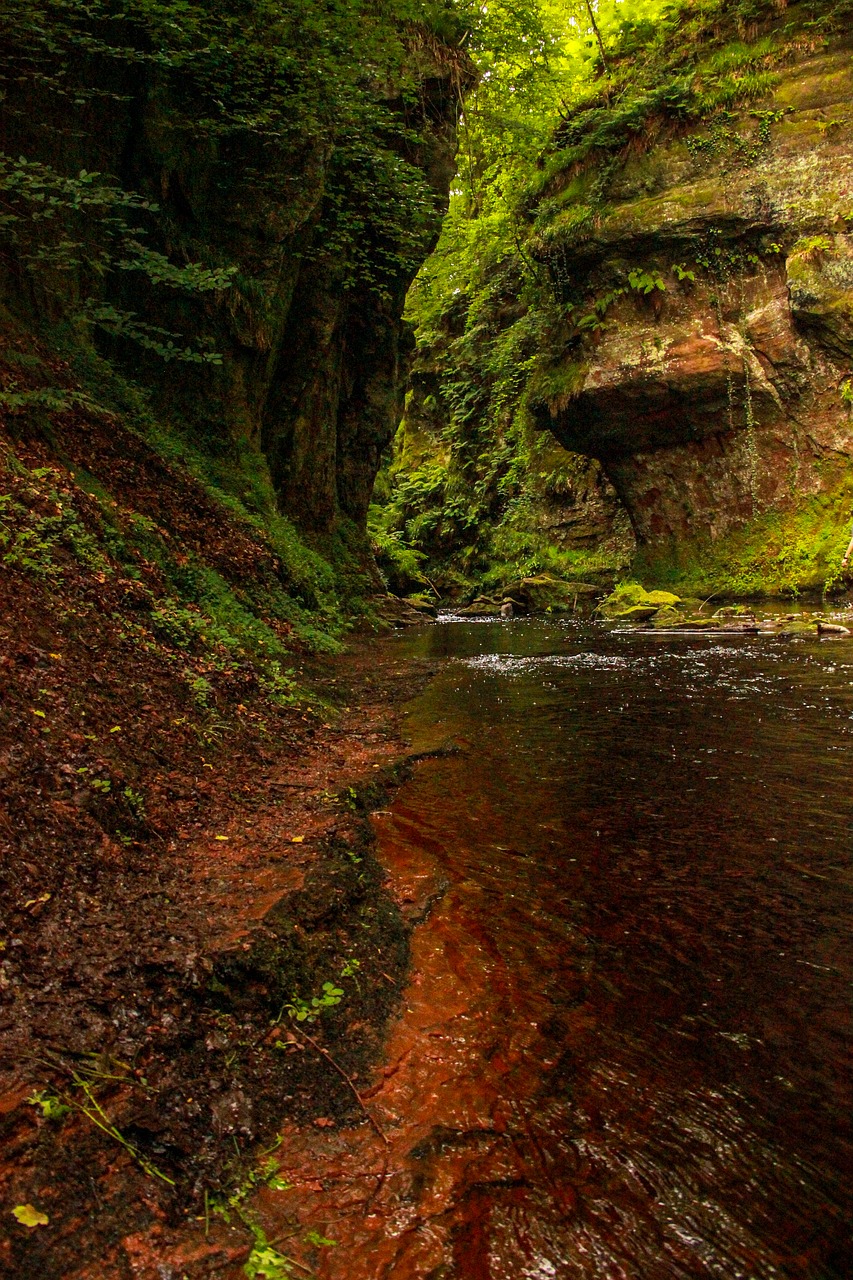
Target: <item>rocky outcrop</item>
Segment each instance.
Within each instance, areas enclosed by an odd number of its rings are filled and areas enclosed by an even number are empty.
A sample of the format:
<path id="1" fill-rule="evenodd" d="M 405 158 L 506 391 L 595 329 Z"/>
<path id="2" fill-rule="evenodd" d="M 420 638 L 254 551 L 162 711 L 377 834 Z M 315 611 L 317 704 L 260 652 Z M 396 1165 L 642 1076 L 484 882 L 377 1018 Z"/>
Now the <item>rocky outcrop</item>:
<path id="1" fill-rule="evenodd" d="M 554 447 L 539 449 L 529 481 L 532 521 L 539 532 L 554 546 L 567 550 L 604 550 L 629 558 L 633 548 L 632 532 L 621 503 L 612 485 L 599 463 L 591 458 L 567 451 L 555 443 Z"/>
<path id="2" fill-rule="evenodd" d="M 401 316 L 407 288 L 437 234 L 454 168 L 456 115 L 473 67 L 463 50 L 425 30 L 391 25 L 394 47 L 382 73 L 353 72 L 341 92 L 358 123 L 337 124 L 333 92 L 317 77 L 301 89 L 285 58 L 278 82 L 260 44 L 244 48 L 223 14 L 210 46 L 187 55 L 195 30 L 189 18 L 175 49 L 160 50 L 145 26 L 106 27 L 95 15 L 91 32 L 77 16 L 68 31 L 57 19 L 56 47 L 0 49 L 0 63 L 13 69 L 4 108 L 2 151 L 59 176 L 107 174 L 138 201 L 128 217 L 139 222 L 144 243 L 179 270 L 188 262 L 218 269 L 234 265 L 227 289 L 153 288 L 143 273 L 103 266 L 97 279 L 82 265 L 63 278 L 63 301 L 28 246 L 0 283 L 0 296 L 39 326 L 62 315 L 80 321 L 71 308 L 85 298 L 134 316 L 134 325 L 222 355 L 222 363 L 163 363 L 150 341 L 142 350 L 127 339 L 128 326 L 99 343 L 99 350 L 149 388 L 159 416 L 177 423 L 208 453 L 233 460 L 245 443 L 265 455 L 282 511 L 303 529 L 329 535 L 349 520 L 362 530 L 379 459 L 400 419 L 408 347 Z M 338 51 L 334 23 L 350 19 L 331 14 L 319 19 L 317 40 L 328 39 L 328 79 L 334 81 Z M 252 58 L 247 75 L 249 99 L 240 98 L 240 58 Z M 369 68 L 371 53 L 352 48 L 351 64 Z M 300 46 L 290 51 L 297 70 L 311 55 Z M 294 38 L 306 39 L 286 5 L 281 22 L 294 21 Z M 109 227 L 94 247 L 105 262 Z M 94 206 L 88 235 L 104 210 Z M 25 21 L 22 36 L 36 40 Z"/>
<path id="3" fill-rule="evenodd" d="M 395 445 L 395 471 L 407 481 L 419 473 L 443 476 L 442 485 L 404 510 L 409 522 L 421 515 L 429 500 L 472 512 L 475 499 L 482 503 L 474 535 L 471 521 L 459 529 L 450 521 L 435 521 L 433 537 L 419 532 L 418 545 L 435 563 L 459 554 L 468 559 L 473 538 L 483 562 L 494 564 L 502 558 L 499 542 L 507 529 L 516 549 L 525 546 L 532 561 L 543 551 L 594 556 L 597 562 L 575 567 L 580 576 L 602 570 L 610 582 L 630 561 L 636 544 L 628 517 L 611 483 L 598 461 L 564 449 L 556 440 L 530 430 L 519 404 L 525 386 L 520 378 L 508 398 L 489 372 L 489 342 L 506 334 L 500 304 L 491 300 L 496 313 L 478 317 L 475 339 L 451 332 L 419 345 L 409 375 L 405 411 Z M 510 449 L 515 473 L 512 488 L 504 483 Z M 443 318 L 448 331 L 458 318 L 451 314 Z M 510 577 L 517 576 L 517 565 L 505 568 Z M 459 387 L 466 388 L 460 405 Z"/>
<path id="4" fill-rule="evenodd" d="M 531 407 L 539 427 L 550 429 L 564 447 L 598 458 L 629 514 L 634 531 L 650 562 L 680 552 L 688 542 L 710 545 L 768 513 L 794 511 L 807 500 L 847 493 L 853 448 L 849 390 L 853 376 L 853 73 L 850 35 L 838 31 L 824 43 L 783 36 L 778 20 L 763 47 L 776 46 L 772 92 L 733 113 L 712 113 L 705 124 L 658 126 L 658 143 L 635 148 L 610 182 L 600 215 L 579 236 L 567 174 L 546 192 L 557 206 L 561 180 L 567 195 L 539 252 L 576 290 L 561 355 L 540 369 L 531 388 Z M 571 181 L 582 194 L 599 175 L 589 168 Z M 846 518 L 847 496 L 832 519 Z"/>

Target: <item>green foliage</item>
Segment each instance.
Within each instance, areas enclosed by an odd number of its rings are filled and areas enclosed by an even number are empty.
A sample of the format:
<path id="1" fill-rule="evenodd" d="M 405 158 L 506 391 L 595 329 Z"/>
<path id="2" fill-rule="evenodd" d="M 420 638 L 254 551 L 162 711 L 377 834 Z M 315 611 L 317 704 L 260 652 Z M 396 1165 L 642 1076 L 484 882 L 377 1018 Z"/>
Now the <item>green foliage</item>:
<path id="1" fill-rule="evenodd" d="M 832 243 L 826 235 L 819 234 L 798 239 L 792 247 L 789 257 L 800 257 L 806 261 L 812 261 L 819 260 L 823 254 L 832 251 Z"/>
<path id="2" fill-rule="evenodd" d="M 308 1274 L 306 1267 L 282 1252 L 270 1243 L 265 1233 L 253 1218 L 244 1213 L 243 1220 L 252 1232 L 254 1243 L 244 1267 L 244 1273 L 251 1280 L 284 1280 L 298 1274 L 303 1275 Z M 313 1230 L 307 1230 L 303 1236 L 304 1242 L 315 1248 L 325 1248 L 334 1247 L 336 1242 Z"/>
<path id="3" fill-rule="evenodd" d="M 63 174 L 44 161 L 0 153 L 0 227 L 19 262 L 56 303 L 62 303 L 69 292 L 77 299 L 77 317 L 114 335 L 127 337 L 166 360 L 177 359 L 197 363 L 220 363 L 222 357 L 193 343 L 181 343 L 178 334 L 140 320 L 135 313 L 98 300 L 101 278 L 109 272 L 139 272 L 153 286 L 202 293 L 227 289 L 237 267 L 214 268 L 195 263 L 175 265 L 163 254 L 140 242 L 147 229 L 138 218 L 158 213 L 158 206 L 137 193 L 125 191 L 114 178 L 82 169 L 76 174 Z"/>
<path id="4" fill-rule="evenodd" d="M 199 481 L 215 503 L 268 547 L 281 566 L 280 580 L 246 579 L 236 588 L 192 557 L 179 565 L 151 518 L 131 511 L 126 513 L 127 524 L 120 531 L 108 523 L 114 519 L 113 502 L 92 477 L 78 472 L 78 479 L 97 499 L 107 522 L 102 533 L 127 572 L 136 572 L 133 557 L 137 551 L 157 564 L 175 586 L 170 594 L 176 601 L 185 595 L 247 650 L 281 659 L 285 653 L 280 636 L 265 623 L 257 624 L 259 616 L 291 628 L 300 644 L 315 651 L 336 652 L 353 616 L 365 610 L 360 595 L 363 571 L 344 540 L 313 546 L 279 510 L 266 461 L 257 447 L 241 437 L 214 451 L 182 431 L 180 424 L 155 416 L 146 393 L 117 372 L 106 360 L 72 348 L 74 371 L 88 391 L 77 393 L 91 409 L 97 395 L 98 411 L 113 413 L 131 430 L 137 433 L 169 464 Z M 181 625 L 195 631 L 194 620 L 185 617 Z M 233 648 L 223 634 L 213 639 Z M 53 341 L 62 341 L 58 331 Z"/>
<path id="5" fill-rule="evenodd" d="M 231 1220 L 231 1211 L 235 1211 L 244 1224 L 252 1230 L 256 1240 L 266 1240 L 258 1230 L 253 1218 L 245 1211 L 245 1203 L 254 1191 L 262 1187 L 280 1191 L 291 1190 L 292 1184 L 281 1174 L 278 1163 L 272 1152 L 280 1145 L 281 1139 L 277 1138 L 272 1147 L 261 1153 L 261 1157 L 252 1166 L 241 1170 L 239 1178 L 235 1178 L 230 1190 L 227 1195 L 221 1198 L 211 1198 L 206 1194 L 205 1199 L 206 1207 L 222 1217 L 229 1224 Z"/>
<path id="6" fill-rule="evenodd" d="M 849 515 L 851 507 L 850 482 L 844 477 L 834 491 L 805 499 L 795 511 L 760 511 L 746 526 L 714 542 L 704 539 L 683 542 L 666 557 L 657 552 L 652 562 L 641 552 L 634 566 L 637 573 L 685 595 L 703 598 L 712 593 L 721 598 L 795 596 L 802 591 L 831 590 L 839 581 L 839 565 L 849 539 Z"/>
<path id="7" fill-rule="evenodd" d="M 570 558 L 537 530 L 542 502 L 557 501 L 557 492 L 536 478 L 537 445 L 526 405 L 534 383 L 543 395 L 542 367 L 548 367 L 550 353 L 565 347 L 568 326 L 588 335 L 604 326 L 606 313 L 629 285 L 617 282 L 593 298 L 568 304 L 552 280 L 551 260 L 541 246 L 583 239 L 593 231 L 601 199 L 600 183 L 572 167 L 597 143 L 588 139 L 589 122 L 599 125 L 597 98 L 601 78 L 611 80 L 620 48 L 645 49 L 664 5 L 649 0 L 605 0 L 591 13 L 585 5 L 531 0 L 524 4 L 495 3 L 469 44 L 484 75 L 465 103 L 459 157 L 459 173 L 439 243 L 409 293 L 409 317 L 417 327 L 418 351 L 414 373 L 438 385 L 426 414 L 435 425 L 432 447 L 415 467 L 398 458 L 390 470 L 392 492 L 372 526 L 429 558 L 429 574 L 441 563 L 443 576 L 481 577 L 499 563 L 509 573 L 559 566 L 568 571 Z M 624 146 L 627 117 L 615 105 L 604 126 Z M 665 288 L 662 277 L 644 275 L 631 287 L 646 292 Z M 573 394 L 576 370 L 571 371 L 553 395 Z M 538 204 L 532 237 L 527 202 L 548 190 Z M 633 100 L 629 107 L 639 120 L 643 114 Z M 420 407 L 415 399 L 408 414 L 417 416 Z"/>
<path id="8" fill-rule="evenodd" d="M 73 1109 L 62 1100 L 58 1094 L 45 1090 L 40 1090 L 33 1093 L 27 1100 L 30 1105 L 39 1108 L 44 1119 L 51 1121 L 59 1121 Z"/>
<path id="9" fill-rule="evenodd" d="M 718 227 L 711 227 L 699 241 L 696 249 L 695 262 L 713 280 L 723 287 L 734 281 L 742 279 L 750 270 L 761 265 L 761 257 L 756 247 L 730 243 L 726 238 L 724 231 Z"/>
<path id="10" fill-rule="evenodd" d="M 824 0 L 786 22 L 773 0 L 715 0 L 665 4 L 604 0 L 587 13 L 585 4 L 531 0 L 523 5 L 488 5 L 489 38 L 481 49 L 482 26 L 475 30 L 470 47 L 484 74 L 465 104 L 456 183 L 441 238 L 410 292 L 408 305 L 418 344 L 407 416 L 376 526 L 429 559 L 422 569 L 434 581 L 497 581 L 511 566 L 529 572 L 540 567 L 571 574 L 567 556 L 539 531 L 562 482 L 540 478 L 529 404 L 557 410 L 577 393 L 600 331 L 613 322 L 609 310 L 629 291 L 651 299 L 667 290 L 665 265 L 601 274 L 583 296 L 578 288 L 576 247 L 593 236 L 608 213 L 608 192 L 624 166 L 660 136 L 682 139 L 697 168 L 710 159 L 725 169 L 751 167 L 765 155 L 784 112 L 761 106 L 794 46 L 843 28 L 850 0 Z M 701 269 L 714 283 L 718 311 L 726 290 L 759 267 L 779 246 L 731 242 L 713 230 L 697 246 L 695 259 L 669 267 L 681 287 L 690 288 Z M 755 486 L 755 435 L 749 355 L 740 351 L 732 368 L 743 373 L 746 461 Z M 734 373 L 728 375 L 732 416 L 736 410 Z M 615 568 L 619 556 L 611 547 L 601 560 Z"/>
<path id="11" fill-rule="evenodd" d="M 293 1274 L 293 1270 L 286 1257 L 267 1243 L 258 1241 L 254 1245 L 244 1266 L 245 1275 L 251 1280 L 257 1277 L 262 1277 L 266 1280 L 283 1280 Z"/>
<path id="12" fill-rule="evenodd" d="M 694 160 L 709 159 L 724 160 L 724 169 L 739 169 L 751 167 L 767 152 L 771 144 L 771 125 L 778 122 L 786 115 L 785 111 L 764 111 L 751 113 L 752 118 L 758 124 L 748 131 L 733 126 L 732 121 L 737 118 L 726 108 L 713 117 L 705 133 L 685 137 L 685 144 Z M 761 94 L 771 91 L 773 86 L 769 79 Z"/>
<path id="13" fill-rule="evenodd" d="M 372 503 L 368 513 L 368 535 L 373 555 L 386 583 L 394 593 L 403 595 L 424 585 L 426 581 L 424 577 L 422 567 L 427 557 L 421 552 L 408 545 L 402 530 L 389 527 L 396 516 L 392 508 Z"/>
<path id="14" fill-rule="evenodd" d="M 146 1174 L 171 1186 L 175 1185 L 174 1180 L 153 1164 L 125 1134 L 110 1119 L 97 1097 L 97 1090 L 104 1080 L 120 1078 L 112 1075 L 104 1076 L 100 1068 L 86 1065 L 72 1072 L 71 1081 L 77 1095 L 62 1095 L 62 1100 L 89 1120 L 94 1126 L 121 1146 Z"/>
<path id="15" fill-rule="evenodd" d="M 260 1277 L 264 1280 L 284 1280 L 294 1274 L 294 1267 L 304 1274 L 305 1268 L 272 1245 L 255 1216 L 246 1206 L 246 1202 L 253 1192 L 264 1186 L 279 1191 L 291 1190 L 292 1184 L 280 1173 L 277 1161 L 273 1155 L 264 1152 L 265 1157 L 246 1171 L 228 1195 L 222 1198 L 211 1199 L 205 1191 L 205 1221 L 211 1211 L 230 1224 L 234 1214 L 251 1234 L 253 1243 L 243 1269 L 249 1280 Z"/>
<path id="16" fill-rule="evenodd" d="M 604 328 L 604 318 L 611 305 L 627 291 L 623 287 L 617 287 L 606 292 L 592 301 L 592 310 L 574 321 L 576 328 L 580 333 L 597 331 Z M 536 370 L 537 389 L 541 394 L 545 389 L 545 384 L 548 378 L 561 377 L 557 370 L 553 369 L 547 372 Z M 641 271 L 634 271 L 632 276 L 649 282 L 650 287 L 642 290 L 647 293 L 657 286 L 654 278 Z M 574 380 L 569 366 L 562 366 L 574 390 Z M 632 282 L 631 287 L 639 290 L 643 286 Z"/>
<path id="17" fill-rule="evenodd" d="M 296 682 L 292 667 L 292 644 L 334 651 L 340 643 L 320 626 L 325 622 L 340 630 L 346 602 L 336 598 L 333 611 L 326 612 L 313 597 L 314 609 L 295 598 L 282 583 L 268 580 L 234 584 L 196 555 L 177 552 L 167 535 L 148 516 L 122 510 L 92 477 L 79 477 L 87 484 L 88 496 L 57 468 L 26 468 L 8 453 L 3 477 L 7 492 L 0 495 L 0 564 L 54 590 L 75 573 L 96 590 L 136 583 L 138 608 L 129 616 L 121 611 L 112 614 L 118 641 L 166 658 L 185 682 L 190 698 L 206 715 L 206 731 L 219 731 L 214 715 L 222 684 L 233 678 L 249 682 L 270 703 L 284 708 L 306 697 Z M 289 550 L 309 565 L 319 564 L 328 579 L 328 596 L 336 596 L 338 579 L 331 566 L 295 540 Z M 157 564 L 168 590 L 156 596 L 140 582 L 139 564 Z M 126 786 L 121 796 L 134 821 L 145 821 L 145 797 Z M 91 779 L 92 790 L 108 795 L 114 785 L 108 777 Z"/>
<path id="18" fill-rule="evenodd" d="M 628 278 L 631 289 L 647 295 L 657 290 L 665 291 L 665 286 L 662 276 L 656 272 L 647 272 L 639 267 L 629 272 Z"/>
<path id="19" fill-rule="evenodd" d="M 0 561 L 8 567 L 17 569 L 45 582 L 62 580 L 66 562 L 72 559 L 94 574 L 111 574 L 113 569 L 95 537 L 86 527 L 69 499 L 68 491 L 58 489 L 59 472 L 46 467 L 24 472 L 24 479 L 16 484 L 11 492 L 0 495 Z"/>
<path id="20" fill-rule="evenodd" d="M 284 1007 L 289 1016 L 298 1022 L 314 1022 L 318 1020 L 324 1010 L 337 1006 L 345 994 L 343 989 L 336 986 L 331 981 L 323 982 L 321 993 L 307 1001 L 297 996 Z"/>
<path id="21" fill-rule="evenodd" d="M 270 700 L 278 705 L 288 705 L 297 700 L 299 693 L 291 669 L 284 667 L 288 652 L 282 639 L 254 608 L 238 599 L 234 589 L 217 572 L 198 562 L 171 567 L 172 581 L 182 592 L 182 598 L 164 597 L 150 610 L 150 625 L 155 635 L 172 648 L 200 655 L 210 673 L 235 672 L 244 662 L 251 662 L 255 670 L 259 687 Z M 193 698 L 200 707 L 208 708 L 214 688 L 207 676 L 185 667 L 187 681 Z"/>
<path id="22" fill-rule="evenodd" d="M 251 1280 L 261 1277 L 265 1280 L 285 1280 L 294 1275 L 294 1269 L 288 1257 L 269 1244 L 263 1232 L 257 1227 L 255 1234 L 255 1241 L 244 1267 L 244 1273 Z"/>
<path id="23" fill-rule="evenodd" d="M 177 146 L 227 151 L 233 138 L 262 158 L 258 166 L 241 174 L 243 199 L 253 194 L 294 228 L 304 219 L 306 194 L 297 177 L 307 141 L 320 162 L 323 176 L 321 217 L 312 243 L 301 246 L 303 255 L 337 258 L 343 269 L 343 288 L 365 287 L 387 297 L 399 277 L 416 270 L 439 226 L 435 197 L 414 157 L 421 140 L 420 77 L 436 61 L 439 40 L 448 41 L 444 61 L 469 32 L 468 6 L 448 0 L 385 0 L 329 5 L 323 0 L 253 0 L 238 6 L 163 0 L 21 0 L 12 7 L 0 47 L 0 75 L 12 89 L 5 109 L 30 154 L 0 154 L 0 222 L 21 263 L 58 302 L 64 296 L 92 322 L 169 359 L 216 360 L 213 349 L 157 330 L 112 297 L 120 274 L 140 274 L 152 289 L 217 294 L 230 287 L 238 268 L 235 264 L 193 261 L 156 199 L 124 188 L 114 174 L 58 169 L 51 161 L 58 118 L 82 141 L 103 110 L 126 110 L 149 85 L 168 106 L 169 128 Z M 43 123 L 28 118 L 27 103 L 36 97 Z M 466 54 L 457 55 L 460 84 L 465 73 Z M 399 93 L 407 106 L 401 114 L 394 100 Z M 269 164 L 273 151 L 283 162 Z"/>

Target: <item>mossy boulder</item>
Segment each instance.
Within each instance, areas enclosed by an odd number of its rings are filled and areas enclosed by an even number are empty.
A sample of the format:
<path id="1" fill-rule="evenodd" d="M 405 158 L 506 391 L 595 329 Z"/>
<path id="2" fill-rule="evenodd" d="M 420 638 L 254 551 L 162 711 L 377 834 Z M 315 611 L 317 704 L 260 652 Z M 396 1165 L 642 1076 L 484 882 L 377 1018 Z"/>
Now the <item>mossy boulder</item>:
<path id="1" fill-rule="evenodd" d="M 416 611 L 426 616 L 434 618 L 437 616 L 437 608 L 435 603 L 425 599 L 421 596 L 416 595 L 404 597 L 404 603 Z"/>
<path id="2" fill-rule="evenodd" d="M 654 618 L 658 612 L 658 607 L 654 605 L 635 605 L 628 608 L 609 615 L 612 621 L 639 623 L 648 621 Z"/>
<path id="3" fill-rule="evenodd" d="M 506 585 L 504 597 L 523 604 L 531 612 L 536 613 L 572 611 L 578 600 L 589 599 L 602 595 L 602 588 L 592 583 L 568 581 L 547 573 L 534 575 Z"/>
<path id="4" fill-rule="evenodd" d="M 653 616 L 653 626 L 657 629 L 670 629 L 678 626 L 683 622 L 684 618 L 683 614 L 677 608 L 670 606 L 664 606 L 657 609 Z"/>
<path id="5" fill-rule="evenodd" d="M 705 615 L 701 616 L 685 617 L 681 616 L 675 625 L 677 629 L 684 630 L 695 630 L 712 631 L 721 629 L 721 622 L 717 619 Z"/>
<path id="6" fill-rule="evenodd" d="M 787 636 L 808 636 L 815 637 L 817 634 L 817 627 L 814 622 L 796 621 L 787 621 L 779 630 L 779 634 Z"/>
<path id="7" fill-rule="evenodd" d="M 599 607 L 603 616 L 612 619 L 622 619 L 639 609 L 646 611 L 646 617 L 652 617 L 660 608 L 674 609 L 681 604 L 680 598 L 672 593 L 661 590 L 648 591 L 639 583 L 628 582 L 619 584 L 611 594 L 602 603 Z"/>
<path id="8" fill-rule="evenodd" d="M 478 597 L 473 602 L 466 606 L 459 608 L 456 612 L 461 616 L 500 616 L 501 604 L 497 601 L 491 598 L 485 597 Z"/>

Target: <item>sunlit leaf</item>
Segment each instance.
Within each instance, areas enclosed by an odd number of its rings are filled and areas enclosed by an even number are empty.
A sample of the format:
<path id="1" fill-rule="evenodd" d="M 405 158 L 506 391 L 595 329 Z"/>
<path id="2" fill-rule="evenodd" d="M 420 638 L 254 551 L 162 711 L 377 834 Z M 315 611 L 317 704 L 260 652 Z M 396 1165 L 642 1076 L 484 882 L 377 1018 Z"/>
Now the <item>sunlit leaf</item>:
<path id="1" fill-rule="evenodd" d="M 21 1225 L 31 1228 L 43 1225 L 47 1225 L 49 1221 L 48 1215 L 34 1207 L 31 1203 L 15 1206 L 11 1212 Z"/>

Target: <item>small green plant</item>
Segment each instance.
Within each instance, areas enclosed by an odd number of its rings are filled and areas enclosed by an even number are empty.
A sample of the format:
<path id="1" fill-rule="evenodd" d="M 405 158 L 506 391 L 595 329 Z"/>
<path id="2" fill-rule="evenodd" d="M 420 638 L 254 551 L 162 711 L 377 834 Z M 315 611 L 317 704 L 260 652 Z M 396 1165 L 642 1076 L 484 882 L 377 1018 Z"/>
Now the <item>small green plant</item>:
<path id="1" fill-rule="evenodd" d="M 311 998 L 310 1002 L 304 1000 L 300 997 L 296 997 L 283 1007 L 289 1016 L 299 1022 L 316 1022 L 324 1010 L 338 1005 L 345 994 L 344 990 L 335 986 L 331 981 L 323 982 L 321 994 Z"/>
<path id="2" fill-rule="evenodd" d="M 234 1215 L 252 1233 L 253 1245 L 244 1267 L 244 1274 L 252 1280 L 260 1276 L 264 1280 L 284 1280 L 294 1274 L 294 1266 L 303 1276 L 307 1271 L 304 1265 L 284 1254 L 271 1243 L 245 1202 L 254 1191 L 263 1186 L 278 1191 L 288 1191 L 293 1186 L 280 1171 L 277 1162 L 269 1148 L 257 1165 L 249 1169 L 227 1197 L 213 1199 L 205 1192 L 205 1211 L 206 1235 L 210 1212 L 219 1216 L 225 1223 L 230 1224 Z M 272 1150 L 280 1144 L 282 1138 L 277 1138 Z"/>
<path id="3" fill-rule="evenodd" d="M 102 794 L 109 794 L 112 789 L 112 783 L 111 779 L 107 778 L 105 779 L 92 779 L 90 784 L 94 790 Z"/>
<path id="4" fill-rule="evenodd" d="M 209 701 L 212 690 L 212 686 L 208 680 L 202 676 L 196 676 L 189 680 L 190 691 L 194 700 L 199 707 L 206 709 L 209 705 Z"/>
<path id="5" fill-rule="evenodd" d="M 692 283 L 695 282 L 695 272 L 687 268 L 681 264 L 673 264 L 672 270 L 679 282 L 688 281 Z"/>
<path id="6" fill-rule="evenodd" d="M 279 1137 L 272 1148 L 263 1153 L 266 1158 L 260 1160 L 258 1164 L 246 1171 L 240 1182 L 236 1184 L 225 1199 L 209 1201 L 209 1207 L 222 1216 L 226 1222 L 230 1221 L 229 1210 L 234 1210 L 242 1216 L 244 1203 L 252 1192 L 262 1185 L 274 1190 L 281 1191 L 291 1190 L 293 1184 L 289 1182 L 285 1176 L 280 1173 L 278 1163 L 271 1153 L 282 1141 Z"/>
<path id="7" fill-rule="evenodd" d="M 244 1266 L 245 1275 L 251 1280 L 255 1280 L 259 1277 L 265 1280 L 285 1280 L 294 1274 L 293 1266 L 289 1258 L 270 1245 L 261 1229 L 254 1227 L 255 1243 Z"/>
<path id="8" fill-rule="evenodd" d="M 277 659 L 272 659 L 265 662 L 259 671 L 258 680 L 260 688 L 269 699 L 278 706 L 289 706 L 298 700 L 298 692 L 292 669 L 285 670 Z"/>
<path id="9" fill-rule="evenodd" d="M 305 1233 L 304 1238 L 305 1242 L 319 1248 L 335 1247 L 337 1242 L 320 1234 L 314 1230 L 310 1230 Z"/>
<path id="10" fill-rule="evenodd" d="M 132 815 L 137 822 L 142 822 L 145 818 L 145 800 L 143 795 L 139 792 L 134 790 L 128 785 L 123 788 L 122 794 Z"/>
<path id="11" fill-rule="evenodd" d="M 594 300 L 591 312 L 579 318 L 576 322 L 577 329 L 582 332 L 595 332 L 604 328 L 604 319 L 608 310 L 619 297 L 626 293 L 626 288 L 618 287 L 607 292 Z"/>
<path id="12" fill-rule="evenodd" d="M 40 1090 L 27 1098 L 27 1103 L 32 1106 L 40 1108 L 42 1115 L 46 1120 L 55 1121 L 59 1120 L 71 1111 L 72 1107 L 64 1102 L 58 1095 L 47 1090 Z"/>
<path id="13" fill-rule="evenodd" d="M 629 284 L 632 290 L 648 295 L 657 290 L 664 291 L 666 286 L 660 273 L 656 271 L 648 272 L 640 268 L 631 271 L 628 276 Z"/>
<path id="14" fill-rule="evenodd" d="M 78 1091 L 82 1098 L 63 1093 L 52 1094 L 43 1090 L 28 1099 L 31 1105 L 39 1105 L 47 1118 L 58 1118 L 67 1111 L 74 1110 L 82 1114 L 97 1128 L 121 1146 L 146 1174 L 173 1186 L 175 1181 L 155 1165 L 127 1138 L 109 1118 L 95 1096 L 96 1084 L 111 1080 L 123 1080 L 126 1076 L 112 1074 L 100 1067 L 82 1066 L 71 1075 L 71 1085 Z M 93 1059 L 98 1060 L 97 1055 L 92 1055 Z"/>
<path id="15" fill-rule="evenodd" d="M 191 648 L 199 636 L 203 636 L 205 620 L 195 606 L 187 606 L 180 604 L 177 600 L 166 597 L 151 612 L 151 625 L 157 636 L 169 644 L 182 648 Z"/>
<path id="16" fill-rule="evenodd" d="M 305 1266 L 282 1252 L 270 1243 L 264 1231 L 249 1216 L 243 1215 L 244 1222 L 252 1232 L 254 1239 L 253 1247 L 244 1267 L 244 1273 L 251 1280 L 256 1280 L 259 1276 L 263 1280 L 285 1280 L 295 1274 L 295 1268 L 302 1275 L 310 1274 Z M 313 1230 L 308 1230 L 304 1236 L 304 1241 L 315 1248 L 333 1248 L 337 1242 Z"/>
<path id="17" fill-rule="evenodd" d="M 829 252 L 832 248 L 832 243 L 826 235 L 814 235 L 801 238 L 791 248 L 791 257 L 799 257 L 808 262 L 814 262 L 819 261 L 824 253 Z"/>

